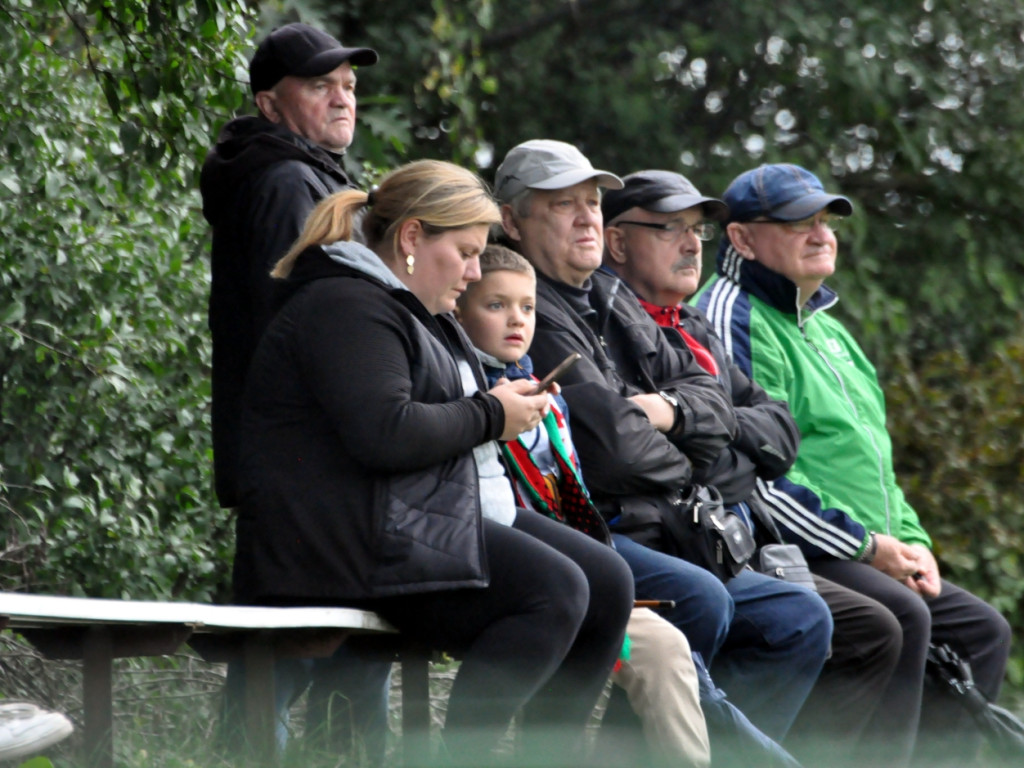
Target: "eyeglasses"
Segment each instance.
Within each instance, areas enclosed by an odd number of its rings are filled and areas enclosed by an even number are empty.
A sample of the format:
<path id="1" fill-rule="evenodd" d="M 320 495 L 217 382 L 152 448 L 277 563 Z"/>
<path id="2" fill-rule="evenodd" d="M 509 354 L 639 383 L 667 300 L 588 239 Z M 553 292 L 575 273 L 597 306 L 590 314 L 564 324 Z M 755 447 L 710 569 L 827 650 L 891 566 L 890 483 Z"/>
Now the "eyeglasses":
<path id="1" fill-rule="evenodd" d="M 640 226 L 654 230 L 657 239 L 667 242 L 674 241 L 687 234 L 692 234 L 702 241 L 709 241 L 713 239 L 716 233 L 715 224 L 708 222 L 702 222 L 692 225 L 687 225 L 681 222 L 659 223 L 635 221 L 618 221 L 612 226 L 629 225 Z"/>
<path id="2" fill-rule="evenodd" d="M 778 225 L 796 234 L 808 234 L 815 226 L 820 225 L 834 232 L 841 228 L 845 217 L 828 214 L 818 214 L 798 221 L 785 221 L 770 219 L 756 219 L 748 223 L 766 223 Z"/>

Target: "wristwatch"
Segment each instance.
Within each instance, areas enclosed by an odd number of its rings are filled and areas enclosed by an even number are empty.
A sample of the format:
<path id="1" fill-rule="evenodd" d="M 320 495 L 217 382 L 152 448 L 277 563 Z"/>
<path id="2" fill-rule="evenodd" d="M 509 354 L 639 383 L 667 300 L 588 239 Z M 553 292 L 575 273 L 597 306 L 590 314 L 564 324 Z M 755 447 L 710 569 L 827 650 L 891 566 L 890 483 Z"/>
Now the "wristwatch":
<path id="1" fill-rule="evenodd" d="M 657 394 L 675 408 L 678 409 L 679 407 L 679 402 L 677 398 L 671 394 L 667 392 L 663 391 L 658 391 Z"/>
<path id="2" fill-rule="evenodd" d="M 680 424 L 682 413 L 678 398 L 667 392 L 660 390 L 656 393 L 672 406 L 674 414 L 672 428 L 668 431 L 673 433 Z"/>
<path id="3" fill-rule="evenodd" d="M 869 532 L 869 540 L 861 554 L 856 558 L 857 562 L 865 564 L 871 564 L 877 554 L 878 542 L 876 533 L 872 531 L 873 532 Z"/>

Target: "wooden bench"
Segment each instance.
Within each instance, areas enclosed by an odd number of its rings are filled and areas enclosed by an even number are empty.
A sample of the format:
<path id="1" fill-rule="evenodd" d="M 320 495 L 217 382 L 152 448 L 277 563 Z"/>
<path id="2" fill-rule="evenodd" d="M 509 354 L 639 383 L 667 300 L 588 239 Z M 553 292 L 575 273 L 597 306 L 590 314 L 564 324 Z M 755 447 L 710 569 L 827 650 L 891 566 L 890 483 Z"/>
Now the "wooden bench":
<path id="1" fill-rule="evenodd" d="M 112 659 L 170 654 L 187 642 L 207 661 L 216 662 L 245 659 L 245 714 L 247 737 L 258 761 L 268 765 L 275 760 L 273 660 L 286 657 L 313 658 L 329 656 L 352 635 L 377 636 L 386 650 L 402 662 L 403 745 L 408 755 L 426 755 L 429 730 L 428 652 L 419 647 L 402 645 L 395 629 L 375 613 L 351 608 L 225 606 L 195 603 L 79 598 L 0 592 L 0 627 L 19 631 L 48 658 L 83 661 L 84 744 L 91 766 L 113 768 Z"/>

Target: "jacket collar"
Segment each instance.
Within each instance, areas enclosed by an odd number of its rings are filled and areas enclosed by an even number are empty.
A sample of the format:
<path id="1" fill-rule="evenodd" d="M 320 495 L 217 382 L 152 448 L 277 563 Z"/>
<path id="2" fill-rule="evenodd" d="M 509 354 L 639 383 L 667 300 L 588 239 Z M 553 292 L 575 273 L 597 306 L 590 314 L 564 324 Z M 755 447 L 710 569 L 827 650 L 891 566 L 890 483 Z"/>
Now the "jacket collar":
<path id="1" fill-rule="evenodd" d="M 716 259 L 716 268 L 719 275 L 737 284 L 744 290 L 777 310 L 797 317 L 797 322 L 801 327 L 817 312 L 831 307 L 837 303 L 838 295 L 824 283 L 801 308 L 798 304 L 798 288 L 791 280 L 756 261 L 743 258 L 734 248 L 726 236 L 721 241 Z"/>

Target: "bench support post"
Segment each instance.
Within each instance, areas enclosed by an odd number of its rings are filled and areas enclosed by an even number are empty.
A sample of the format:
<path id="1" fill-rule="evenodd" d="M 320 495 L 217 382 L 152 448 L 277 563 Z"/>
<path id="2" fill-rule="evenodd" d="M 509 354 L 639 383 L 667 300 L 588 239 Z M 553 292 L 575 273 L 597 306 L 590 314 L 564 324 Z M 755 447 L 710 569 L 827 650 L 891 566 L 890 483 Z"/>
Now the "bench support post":
<path id="1" fill-rule="evenodd" d="M 84 744 L 90 765 L 100 768 L 113 768 L 112 717 L 112 669 L 113 645 L 110 629 L 103 626 L 93 626 L 85 633 L 83 651 Z"/>
<path id="2" fill-rule="evenodd" d="M 400 655 L 402 674 L 402 721 L 403 733 L 402 744 L 404 763 L 408 768 L 429 764 L 431 760 L 430 738 L 429 669 L 430 651 L 419 647 L 403 649 Z"/>
<path id="3" fill-rule="evenodd" d="M 244 644 L 246 737 L 249 745 L 262 765 L 273 765 L 276 754 L 276 716 L 274 704 L 275 694 L 274 679 L 275 653 L 272 639 L 262 632 L 253 632 L 246 637 Z"/>

